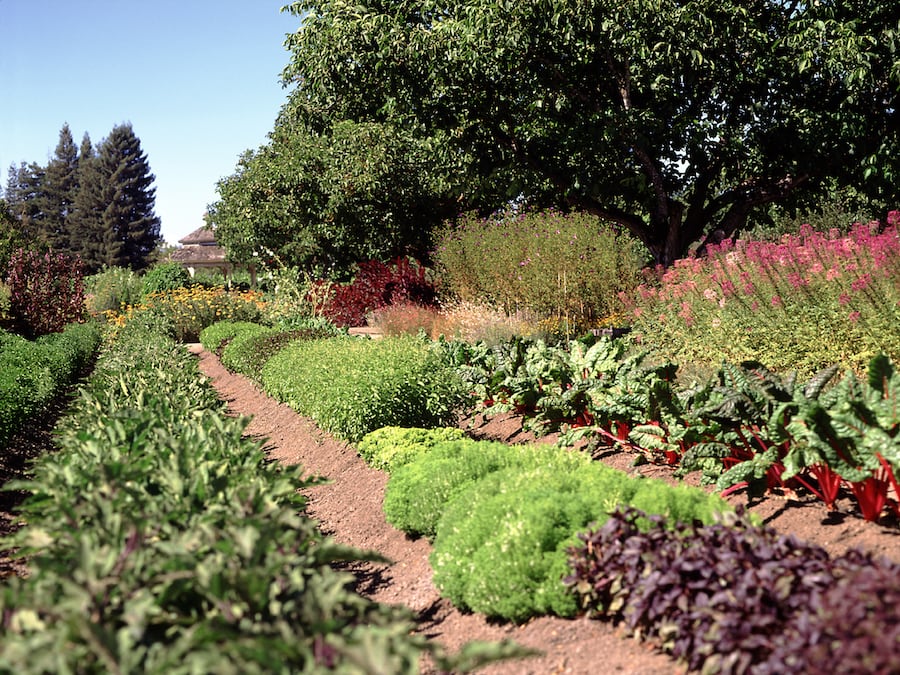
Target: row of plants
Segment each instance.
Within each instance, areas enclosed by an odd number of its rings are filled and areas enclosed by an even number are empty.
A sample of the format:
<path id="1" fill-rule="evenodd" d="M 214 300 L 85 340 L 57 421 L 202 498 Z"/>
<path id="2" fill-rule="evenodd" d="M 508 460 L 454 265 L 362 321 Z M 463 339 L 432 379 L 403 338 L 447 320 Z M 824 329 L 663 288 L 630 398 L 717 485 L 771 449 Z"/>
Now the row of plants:
<path id="1" fill-rule="evenodd" d="M 269 395 L 315 421 L 322 428 L 340 438 L 356 442 L 367 433 L 383 426 L 440 426 L 455 422 L 456 415 L 469 399 L 455 371 L 431 345 L 428 340 L 410 336 L 372 340 L 344 335 L 319 339 L 302 339 L 321 337 L 319 330 L 291 332 L 265 343 L 254 341 L 254 337 L 274 335 L 283 329 L 264 329 L 244 322 L 209 326 L 201 334 L 201 344 L 215 352 L 225 340 L 232 342 L 224 348 L 223 358 L 236 366 L 238 372 L 250 372 L 247 363 L 258 369 L 253 376 Z M 328 379 L 328 386 L 323 386 L 323 377 Z"/>
<path id="2" fill-rule="evenodd" d="M 653 640 L 666 651 L 686 664 L 692 672 L 767 675 L 789 672 L 801 673 L 828 672 L 862 675 L 900 672 L 900 631 L 895 618 L 900 595 L 900 565 L 854 550 L 832 559 L 824 549 L 751 522 L 741 513 L 715 524 L 682 523 L 629 508 L 618 510 L 604 523 L 579 536 L 581 540 L 570 552 L 571 572 L 564 582 L 577 595 L 579 607 L 596 617 L 621 623 L 640 638 Z"/>
<path id="3" fill-rule="evenodd" d="M 705 256 L 683 258 L 667 269 L 658 269 L 650 280 L 622 299 L 628 308 L 626 322 L 662 359 L 685 363 L 700 363 L 715 366 L 722 362 L 760 361 L 777 372 L 799 371 L 805 378 L 836 362 L 862 373 L 873 356 L 883 353 L 894 359 L 900 358 L 900 211 L 891 211 L 884 222 L 857 223 L 848 232 L 820 231 L 806 224 L 796 234 L 784 235 L 777 241 L 727 240 L 709 247 Z"/>
<path id="4" fill-rule="evenodd" d="M 1 543 L 27 556 L 29 576 L 10 579 L 0 594 L 1 670 L 22 673 L 53 672 L 318 672 L 378 673 L 417 672 L 426 654 L 444 669 L 464 670 L 520 650 L 511 645 L 474 646 L 452 661 L 424 637 L 412 634 L 411 614 L 402 609 L 377 604 L 348 591 L 351 575 L 336 570 L 332 563 L 377 558 L 339 545 L 321 535 L 303 512 L 305 500 L 297 490 L 316 481 L 302 480 L 300 468 L 266 462 L 259 442 L 243 437 L 247 420 L 228 417 L 210 384 L 200 378 L 194 359 L 170 338 L 137 318 L 121 331 L 100 357 L 94 372 L 58 429 L 58 451 L 38 460 L 30 480 L 6 486 L 31 492 L 21 511 L 27 525 Z"/>
<path id="5" fill-rule="evenodd" d="M 579 610 L 574 596 L 561 581 L 567 573 L 567 551 L 577 541 L 576 535 L 593 523 L 602 522 L 619 504 L 633 504 L 653 513 L 667 514 L 674 522 L 700 520 L 710 524 L 716 515 L 731 510 L 725 501 L 698 488 L 673 486 L 659 480 L 630 477 L 623 472 L 592 461 L 587 455 L 548 445 L 515 445 L 462 438 L 458 429 L 421 430 L 391 427 L 374 431 L 358 443 L 359 454 L 372 466 L 388 468 L 390 474 L 383 505 L 387 521 L 411 535 L 428 537 L 433 543 L 431 559 L 436 587 L 458 607 L 519 622 L 536 615 L 553 614 L 570 617 Z"/>
<path id="6" fill-rule="evenodd" d="M 102 328 L 97 322 L 69 324 L 60 332 L 46 334 L 32 341 L 0 329 L 0 449 L 5 448 L 14 434 L 26 427 L 32 420 L 42 414 L 53 400 L 62 394 L 77 378 L 86 372 L 100 347 Z"/>
<path id="7" fill-rule="evenodd" d="M 729 510 L 719 497 L 697 489 L 632 478 L 590 460 L 587 455 L 552 446 L 515 446 L 467 439 L 461 429 L 383 427 L 367 434 L 356 445 L 365 462 L 390 474 L 383 506 L 388 520 L 411 535 L 431 538 L 435 583 L 454 605 L 519 622 L 546 612 L 570 617 L 580 611 L 624 623 L 638 635 L 651 639 L 692 668 L 705 672 L 763 673 L 782 672 L 786 664 L 804 673 L 833 663 L 842 673 L 891 672 L 896 669 L 896 638 L 892 619 L 897 598 L 897 566 L 855 552 L 831 560 L 822 549 L 779 536 L 743 515 L 720 517 Z M 593 345 L 580 342 L 580 365 L 592 360 L 600 371 L 632 382 L 634 393 L 647 387 L 638 380 L 643 368 L 662 383 L 674 371 L 648 368 L 619 341 L 600 340 Z M 445 342 L 446 358 L 465 361 L 472 347 Z M 610 428 L 629 444 L 630 430 Z M 634 410 L 641 401 L 623 396 Z M 822 389 L 827 374 L 813 385 Z M 590 400 L 603 401 L 596 391 Z"/>
<path id="8" fill-rule="evenodd" d="M 180 343 L 198 342 L 200 332 L 209 325 L 221 320 L 246 321 L 260 321 L 265 305 L 262 293 L 258 291 L 230 291 L 222 287 L 207 288 L 199 284 L 170 290 L 149 292 L 138 305 L 129 305 L 117 310 L 106 310 L 104 314 L 108 323 L 117 331 L 140 315 L 146 315 L 145 320 L 153 320 L 168 326 L 167 332 Z"/>
<path id="9" fill-rule="evenodd" d="M 896 481 L 900 470 L 900 376 L 886 355 L 874 357 L 863 380 L 850 370 L 835 382 L 837 370 L 833 365 L 802 384 L 795 375 L 781 377 L 756 362 L 723 365 L 705 384 L 679 387 L 674 364 L 649 365 L 646 351 L 632 349 L 625 340 L 589 338 L 565 346 L 518 339 L 494 346 L 444 343 L 482 411 L 488 414 L 512 410 L 525 416 L 526 426 L 539 434 L 563 429 L 562 444 L 587 437 L 598 443 L 617 446 L 650 461 L 678 466 L 681 474 L 701 470 L 705 484 L 715 482 L 720 490 L 748 487 L 754 493 L 775 489 L 806 489 L 833 508 L 842 488 L 848 489 L 866 520 L 877 521 L 887 508 L 900 517 L 900 490 Z"/>

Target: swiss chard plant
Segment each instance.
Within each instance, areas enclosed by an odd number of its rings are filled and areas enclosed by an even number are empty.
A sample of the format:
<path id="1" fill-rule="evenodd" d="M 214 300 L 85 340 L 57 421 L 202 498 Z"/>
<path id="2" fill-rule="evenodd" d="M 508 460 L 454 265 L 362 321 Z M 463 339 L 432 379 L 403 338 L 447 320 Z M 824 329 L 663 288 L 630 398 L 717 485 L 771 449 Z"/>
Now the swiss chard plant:
<path id="1" fill-rule="evenodd" d="M 900 375 L 887 357 L 881 354 L 871 360 L 865 381 L 849 373 L 818 403 L 802 409 L 787 427 L 795 440 L 793 450 L 785 460 L 786 476 L 799 475 L 806 467 L 821 474 L 829 472 L 845 480 L 858 503 L 864 519 L 878 520 L 886 506 L 900 516 L 897 476 L 900 469 Z"/>

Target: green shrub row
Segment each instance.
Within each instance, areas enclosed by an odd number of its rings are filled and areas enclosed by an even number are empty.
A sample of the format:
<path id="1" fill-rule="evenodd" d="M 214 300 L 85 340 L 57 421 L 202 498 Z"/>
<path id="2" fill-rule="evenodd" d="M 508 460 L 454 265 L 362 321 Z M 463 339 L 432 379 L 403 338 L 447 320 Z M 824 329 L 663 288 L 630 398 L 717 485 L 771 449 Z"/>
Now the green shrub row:
<path id="1" fill-rule="evenodd" d="M 102 328 L 96 322 L 70 324 L 60 333 L 52 333 L 31 341 L 4 331 L 0 331 L 0 448 L 6 447 L 12 435 L 27 425 L 30 420 L 41 414 L 52 400 L 64 390 L 90 364 L 100 345 Z"/>
<path id="2" fill-rule="evenodd" d="M 575 596 L 561 581 L 568 574 L 567 551 L 578 542 L 577 535 L 593 523 L 601 523 L 621 504 L 630 504 L 652 514 L 666 514 L 673 522 L 712 521 L 717 514 L 731 510 L 723 500 L 700 489 L 684 486 L 673 486 L 659 480 L 632 477 L 591 460 L 587 455 L 548 445 L 509 446 L 504 443 L 463 439 L 440 440 L 446 431 L 384 429 L 368 434 L 359 444 L 360 453 L 371 465 L 383 465 L 391 470 L 383 508 L 388 521 L 405 532 L 434 539 L 432 558 L 435 585 L 455 606 L 519 622 L 540 614 L 574 615 L 578 609 Z M 392 440 L 397 444 L 395 453 L 390 450 Z"/>
<path id="3" fill-rule="evenodd" d="M 414 337 L 394 337 L 375 340 L 344 337 L 293 342 L 270 358 L 262 369 L 262 383 L 267 393 L 316 421 L 319 426 L 342 439 L 355 442 L 371 431 L 386 426 L 437 427 L 455 423 L 457 412 L 467 400 L 467 393 L 454 369 L 432 348 L 430 343 Z"/>
<path id="4" fill-rule="evenodd" d="M 238 322 L 222 321 L 211 325 L 200 332 L 200 340 L 205 349 L 217 353 L 228 370 L 248 377 L 262 385 L 261 374 L 264 365 L 271 357 L 293 341 L 319 339 L 343 334 L 342 330 L 323 322 L 312 321 L 299 322 L 271 327 L 251 322 Z"/>
<path id="5" fill-rule="evenodd" d="M 333 562 L 359 560 L 363 555 L 322 537 L 303 510 L 301 468 L 265 462 L 260 443 L 242 437 L 247 420 L 225 417 L 211 387 L 199 378 L 194 360 L 172 340 L 136 326 L 126 328 L 101 358 L 94 375 L 59 429 L 59 452 L 36 463 L 33 479 L 13 486 L 33 493 L 22 508 L 28 525 L 2 543 L 29 555 L 29 577 L 10 579 L 0 595 L 0 671 L 23 673 L 65 672 L 244 673 L 282 672 L 417 673 L 423 653 L 431 652 L 440 668 L 457 670 L 424 637 L 412 635 L 410 615 L 402 609 L 378 605 L 347 590 L 352 577 L 331 567 Z M 515 647 L 480 648 L 461 656 L 471 666 L 516 651 Z"/>

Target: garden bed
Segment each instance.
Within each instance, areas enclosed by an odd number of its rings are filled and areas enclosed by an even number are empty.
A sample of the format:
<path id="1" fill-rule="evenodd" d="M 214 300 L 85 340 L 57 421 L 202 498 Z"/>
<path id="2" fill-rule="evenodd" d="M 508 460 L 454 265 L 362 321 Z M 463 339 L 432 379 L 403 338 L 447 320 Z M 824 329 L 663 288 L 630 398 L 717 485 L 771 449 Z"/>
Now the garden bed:
<path id="1" fill-rule="evenodd" d="M 200 352 L 200 366 L 234 413 L 254 416 L 249 431 L 269 439 L 268 452 L 279 461 L 302 464 L 309 473 L 327 477 L 330 483 L 309 489 L 309 513 L 341 542 L 378 551 L 395 562 L 387 566 L 358 565 L 359 590 L 379 601 L 407 605 L 420 615 L 420 631 L 452 648 L 470 640 L 511 638 L 546 653 L 527 662 L 496 665 L 484 671 L 491 673 L 582 673 L 586 672 L 677 673 L 672 660 L 649 647 L 625 638 L 614 626 L 598 621 L 539 618 L 522 625 L 487 621 L 481 616 L 461 613 L 439 596 L 432 583 L 428 557 L 431 547 L 425 540 L 412 540 L 386 523 L 381 506 L 387 475 L 366 466 L 353 447 L 332 438 L 309 421 L 260 392 L 248 379 L 227 372 L 213 354 Z M 831 514 L 819 503 L 786 495 L 753 500 L 738 492 L 729 499 L 746 504 L 777 529 L 822 546 L 835 556 L 855 546 L 900 560 L 897 524 L 875 525 L 850 512 L 850 501 L 838 502 L 839 511 Z M 516 416 L 463 420 L 475 435 L 511 442 L 530 440 Z M 671 475 L 671 469 L 652 465 L 631 468 L 631 455 L 612 453 L 599 459 L 625 470 L 666 477 Z"/>

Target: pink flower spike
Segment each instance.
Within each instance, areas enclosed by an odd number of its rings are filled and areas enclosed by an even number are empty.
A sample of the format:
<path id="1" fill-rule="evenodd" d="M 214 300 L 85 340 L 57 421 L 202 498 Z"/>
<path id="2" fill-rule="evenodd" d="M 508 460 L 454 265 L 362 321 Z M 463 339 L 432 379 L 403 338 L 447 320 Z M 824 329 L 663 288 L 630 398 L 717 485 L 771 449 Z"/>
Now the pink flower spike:
<path id="1" fill-rule="evenodd" d="M 778 295 L 773 295 L 771 299 L 771 305 L 774 307 L 779 307 L 783 306 L 783 302 L 780 296 Z"/>
<path id="2" fill-rule="evenodd" d="M 859 311 L 853 311 L 848 315 L 848 319 L 852 322 L 854 323 L 858 321 L 859 320 L 861 315 Z"/>

